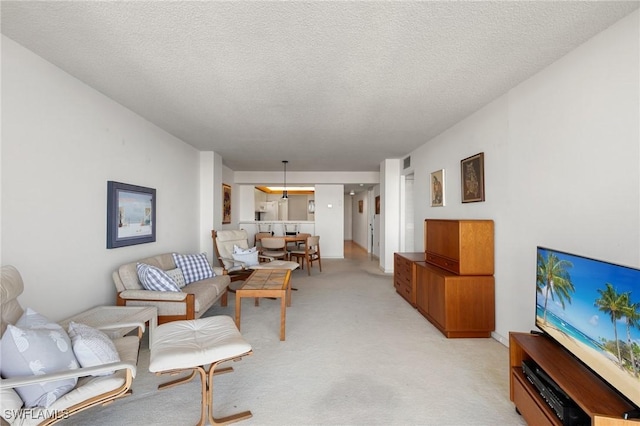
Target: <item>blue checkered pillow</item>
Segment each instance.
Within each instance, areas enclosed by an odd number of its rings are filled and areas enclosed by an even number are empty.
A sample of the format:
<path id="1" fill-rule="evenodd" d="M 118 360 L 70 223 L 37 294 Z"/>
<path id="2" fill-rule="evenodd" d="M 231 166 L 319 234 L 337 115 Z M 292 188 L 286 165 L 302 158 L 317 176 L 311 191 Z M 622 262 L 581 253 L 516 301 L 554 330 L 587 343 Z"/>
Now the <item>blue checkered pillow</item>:
<path id="1" fill-rule="evenodd" d="M 177 267 L 181 269 L 185 279 L 185 284 L 213 277 L 215 275 L 204 253 L 200 254 L 183 255 L 181 254 L 173 253 L 174 261 Z"/>
<path id="2" fill-rule="evenodd" d="M 156 267 L 147 264 L 139 263 L 136 266 L 138 276 L 143 287 L 148 290 L 157 291 L 168 291 L 181 292 L 174 280 L 167 275 L 164 271 Z"/>

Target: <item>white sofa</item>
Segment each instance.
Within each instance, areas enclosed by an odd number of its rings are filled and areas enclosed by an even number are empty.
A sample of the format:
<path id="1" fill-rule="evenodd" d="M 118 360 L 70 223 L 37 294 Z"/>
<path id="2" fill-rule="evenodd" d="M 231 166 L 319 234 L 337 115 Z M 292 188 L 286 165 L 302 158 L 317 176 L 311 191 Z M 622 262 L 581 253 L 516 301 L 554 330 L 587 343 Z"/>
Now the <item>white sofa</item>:
<path id="1" fill-rule="evenodd" d="M 221 267 L 212 267 L 215 276 L 210 278 L 190 283 L 183 287 L 180 292 L 147 290 L 142 285 L 138 277 L 137 268 L 137 263 L 144 263 L 168 271 L 176 269 L 176 265 L 172 253 L 166 253 L 124 264 L 111 274 L 117 290 L 117 306 L 156 306 L 158 311 L 158 324 L 179 320 L 189 320 L 199 318 L 220 299 L 222 307 L 227 305 L 228 286 L 231 280 Z"/>

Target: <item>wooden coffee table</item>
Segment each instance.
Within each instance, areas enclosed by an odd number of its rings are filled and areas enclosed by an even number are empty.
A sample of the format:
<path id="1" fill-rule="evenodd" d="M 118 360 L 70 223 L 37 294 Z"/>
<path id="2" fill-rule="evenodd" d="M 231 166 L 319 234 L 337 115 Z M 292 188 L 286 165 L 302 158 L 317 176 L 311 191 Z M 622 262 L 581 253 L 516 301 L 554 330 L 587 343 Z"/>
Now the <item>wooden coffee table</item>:
<path id="1" fill-rule="evenodd" d="M 240 331 L 241 315 L 241 299 L 248 297 L 255 298 L 268 297 L 281 299 L 280 338 L 281 342 L 285 340 L 285 331 L 286 307 L 291 305 L 291 292 L 290 279 L 291 271 L 286 269 L 260 269 L 254 271 L 244 283 L 242 287 L 236 290 L 235 319 L 236 325 Z"/>

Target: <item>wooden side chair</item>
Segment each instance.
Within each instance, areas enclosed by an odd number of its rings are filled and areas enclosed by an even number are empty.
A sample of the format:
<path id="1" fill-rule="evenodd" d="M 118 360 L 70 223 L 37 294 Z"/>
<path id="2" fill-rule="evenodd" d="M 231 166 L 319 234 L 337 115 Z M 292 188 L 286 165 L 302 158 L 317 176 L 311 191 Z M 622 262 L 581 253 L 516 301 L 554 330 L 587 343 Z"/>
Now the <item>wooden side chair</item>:
<path id="1" fill-rule="evenodd" d="M 266 237 L 261 239 L 261 255 L 269 258 L 287 260 L 289 256 L 286 248 L 287 244 L 285 239 L 281 237 Z"/>
<path id="2" fill-rule="evenodd" d="M 312 235 L 308 233 L 300 233 L 297 235 L 299 238 L 303 238 L 303 241 L 300 241 L 296 242 L 296 249 L 299 250 L 303 250 L 305 245 L 306 245 L 306 239 Z"/>
<path id="3" fill-rule="evenodd" d="M 262 246 L 262 245 L 261 241 L 263 237 L 264 238 L 272 237 L 272 233 L 270 232 L 259 232 L 255 234 L 255 245 L 259 250 Z"/>
<path id="4" fill-rule="evenodd" d="M 308 266 L 308 275 L 311 275 L 311 270 L 314 260 L 318 262 L 320 272 L 322 271 L 321 262 L 321 258 L 319 240 L 320 236 L 309 236 L 306 241 L 304 248 L 304 250 L 295 250 L 290 252 L 290 257 L 296 259 L 301 265 L 301 269 L 304 269 L 305 260 Z"/>

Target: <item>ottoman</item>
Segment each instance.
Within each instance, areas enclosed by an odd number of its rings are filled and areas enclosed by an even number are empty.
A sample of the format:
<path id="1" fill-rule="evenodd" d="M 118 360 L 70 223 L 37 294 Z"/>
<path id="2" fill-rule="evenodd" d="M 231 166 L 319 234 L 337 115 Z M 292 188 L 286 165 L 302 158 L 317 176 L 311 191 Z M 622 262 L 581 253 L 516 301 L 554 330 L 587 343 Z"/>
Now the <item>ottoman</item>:
<path id="1" fill-rule="evenodd" d="M 201 412 L 199 425 L 205 425 L 208 410 L 208 420 L 213 425 L 230 423 L 251 417 L 252 413 L 248 411 L 218 419 L 213 417 L 213 375 L 234 371 L 231 367 L 226 368 L 215 371 L 216 366 L 221 363 L 232 360 L 237 360 L 252 353 L 252 347 L 243 338 L 231 317 L 222 315 L 191 320 L 182 320 L 165 323 L 157 327 L 151 335 L 149 371 L 158 374 L 174 374 L 191 370 L 191 374 L 186 377 L 162 384 L 158 389 L 162 389 L 191 381 L 199 372 L 202 386 L 202 395 Z M 208 369 L 204 368 L 209 365 Z"/>

